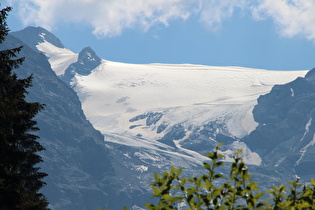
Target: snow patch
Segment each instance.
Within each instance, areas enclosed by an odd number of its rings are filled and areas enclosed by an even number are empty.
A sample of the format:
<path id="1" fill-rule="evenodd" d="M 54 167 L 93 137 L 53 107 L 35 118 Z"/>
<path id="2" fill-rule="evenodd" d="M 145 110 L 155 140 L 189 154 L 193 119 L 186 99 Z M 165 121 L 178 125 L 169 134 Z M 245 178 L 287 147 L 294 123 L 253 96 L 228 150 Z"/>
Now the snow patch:
<path id="1" fill-rule="evenodd" d="M 277 163 L 276 165 L 275 163 L 275 167 L 278 167 L 286 158 L 287 157 L 282 157 Z"/>
<path id="2" fill-rule="evenodd" d="M 299 159 L 298 161 L 297 159 L 295 166 L 298 165 L 299 165 L 300 162 L 304 156 L 306 152 L 309 147 L 314 145 L 315 143 L 315 133 L 312 140 L 312 141 L 309 142 L 305 147 L 300 150 L 301 154 L 300 158 Z"/>
<path id="3" fill-rule="evenodd" d="M 259 124 L 256 122 L 255 121 L 253 115 L 253 108 L 255 107 L 253 107 L 247 111 L 244 117 L 241 121 L 241 124 L 243 128 L 246 133 L 246 135 L 250 134 L 253 130 L 254 131 Z"/>
<path id="4" fill-rule="evenodd" d="M 291 97 L 294 97 L 295 94 L 293 89 L 291 88 L 290 87 L 291 93 Z"/>
<path id="5" fill-rule="evenodd" d="M 59 76 L 64 74 L 69 65 L 77 61 L 78 59 L 78 54 L 74 53 L 71 51 L 65 48 L 59 48 L 50 43 L 46 41 L 42 42 L 44 43 L 40 43 L 36 46 L 38 50 L 44 53 L 48 58 L 52 68 L 57 75 Z"/>
<path id="6" fill-rule="evenodd" d="M 303 141 L 305 137 L 306 134 L 309 133 L 309 127 L 310 127 L 312 123 L 312 119 L 311 117 L 305 127 L 305 131 L 302 138 L 301 137 L 300 141 Z"/>
<path id="7" fill-rule="evenodd" d="M 46 33 L 42 33 L 38 35 L 43 38 L 44 41 L 45 39 L 45 37 Z"/>
<path id="8" fill-rule="evenodd" d="M 231 162 L 234 161 L 233 158 L 234 152 L 240 149 L 242 149 L 242 156 L 243 160 L 246 164 L 257 165 L 257 166 L 261 165 L 262 160 L 260 156 L 256 153 L 251 151 L 244 142 L 239 142 L 237 141 L 232 143 L 232 146 L 230 150 L 227 150 L 221 153 L 224 154 L 226 163 L 227 162 Z"/>
<path id="9" fill-rule="evenodd" d="M 93 58 L 91 53 L 89 52 L 87 52 L 88 60 L 91 61 L 95 61 L 95 58 Z"/>
<path id="10" fill-rule="evenodd" d="M 148 171 L 148 167 L 143 165 L 137 165 L 134 167 L 136 171 L 138 171 L 142 173 Z"/>
<path id="11" fill-rule="evenodd" d="M 123 154 L 123 155 L 129 159 L 133 159 L 128 155 L 130 154 L 127 153 Z"/>

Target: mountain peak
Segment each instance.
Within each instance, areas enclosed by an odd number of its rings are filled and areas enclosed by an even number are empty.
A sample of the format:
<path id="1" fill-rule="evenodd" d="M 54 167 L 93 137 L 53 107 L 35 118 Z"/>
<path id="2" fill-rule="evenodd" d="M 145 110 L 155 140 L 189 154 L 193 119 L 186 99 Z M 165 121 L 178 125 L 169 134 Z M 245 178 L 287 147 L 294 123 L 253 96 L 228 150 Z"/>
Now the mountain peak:
<path id="1" fill-rule="evenodd" d="M 313 80 L 314 82 L 315 78 L 315 75 L 314 77 L 315 73 L 315 68 L 311 69 L 305 76 L 305 78 L 308 80 Z"/>
<path id="2" fill-rule="evenodd" d="M 96 65 L 99 65 L 100 60 L 101 60 L 96 54 L 94 50 L 90 47 L 87 47 L 83 48 L 79 54 L 78 59 L 79 63 L 81 61 L 84 63 L 90 62 L 95 63 L 93 62 L 99 63 Z"/>
<path id="3" fill-rule="evenodd" d="M 65 74 L 61 77 L 64 81 L 69 82 L 70 82 L 76 73 L 82 75 L 86 76 L 90 74 L 93 69 L 94 69 L 101 64 L 101 59 L 100 57 L 96 55 L 95 51 L 90 47 L 86 47 L 81 50 L 81 51 L 78 56 L 78 58 L 77 62 L 73 63 L 65 70 Z"/>
<path id="4" fill-rule="evenodd" d="M 57 37 L 53 34 L 47 30 L 41 27 L 37 27 L 29 26 L 24 29 L 19 31 L 14 32 L 10 33 L 17 38 L 21 40 L 26 44 L 28 45 L 33 49 L 37 51 L 38 51 L 36 47 L 39 43 L 48 42 L 52 44 L 57 47 L 61 48 L 65 48 L 65 47 Z"/>

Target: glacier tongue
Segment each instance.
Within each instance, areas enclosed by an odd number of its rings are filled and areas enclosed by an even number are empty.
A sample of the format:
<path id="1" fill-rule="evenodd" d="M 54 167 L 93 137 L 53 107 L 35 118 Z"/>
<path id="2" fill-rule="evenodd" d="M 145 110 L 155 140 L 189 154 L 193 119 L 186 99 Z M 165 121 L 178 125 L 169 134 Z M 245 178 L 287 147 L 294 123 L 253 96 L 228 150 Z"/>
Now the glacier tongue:
<path id="1" fill-rule="evenodd" d="M 252 110 L 257 103 L 257 99 L 260 95 L 268 93 L 275 84 L 281 84 L 289 82 L 300 76 L 304 76 L 307 71 L 271 71 L 238 67 L 223 67 L 183 64 L 179 65 L 171 64 L 128 64 L 101 60 L 100 64 L 88 74 L 75 73 L 70 83 L 80 98 L 84 112 L 90 122 L 106 136 L 117 136 L 113 138 L 106 138 L 119 144 L 128 144 L 133 147 L 140 143 L 144 148 L 148 148 L 150 144 L 161 143 L 180 150 L 181 152 L 191 150 L 191 154 L 195 152 L 202 154 L 212 149 L 219 141 L 229 145 L 225 150 L 233 147 L 232 143 L 247 135 L 256 128 L 257 124 L 253 117 Z M 45 41 L 36 47 L 48 57 L 52 67 L 56 74 L 62 77 L 68 67 L 78 61 L 78 55 L 65 48 L 59 48 Z M 253 158 L 246 161 L 256 165 L 260 163 L 259 158 Z M 250 157 L 256 157 L 257 153 L 251 153 L 245 145 L 244 146 Z M 122 142 L 127 136 L 130 140 Z M 119 135 L 123 138 L 115 138 Z"/>
<path id="2" fill-rule="evenodd" d="M 172 147 L 177 147 L 174 141 L 181 140 L 177 143 L 184 148 L 203 154 L 204 150 L 190 148 L 187 143 L 193 144 L 199 140 L 194 138 L 198 134 L 197 139 L 201 136 L 197 131 L 210 122 L 221 126 L 216 128 L 213 145 L 218 141 L 217 136 L 222 135 L 237 140 L 249 134 L 257 125 L 252 114 L 252 109 L 257 103 L 257 99 L 260 95 L 268 93 L 275 84 L 282 84 L 290 81 L 299 76 L 304 76 L 307 71 L 270 71 L 237 67 L 219 67 L 196 65 L 136 64 L 127 64 L 103 60 L 101 65 L 94 69 L 91 74 L 85 76 L 77 74 L 71 83 L 81 100 L 83 109 L 87 117 L 96 128 L 106 135 L 113 135 L 130 136 L 134 138 L 129 144 L 134 147 L 135 139 L 141 139 L 149 144 L 158 140 Z M 261 162 L 253 159 L 252 164 L 256 164 Z M 154 120 L 153 115 L 158 115 L 154 122 L 147 123 Z M 207 140 L 203 139 L 201 145 Z M 207 148 L 210 151 L 212 146 Z"/>

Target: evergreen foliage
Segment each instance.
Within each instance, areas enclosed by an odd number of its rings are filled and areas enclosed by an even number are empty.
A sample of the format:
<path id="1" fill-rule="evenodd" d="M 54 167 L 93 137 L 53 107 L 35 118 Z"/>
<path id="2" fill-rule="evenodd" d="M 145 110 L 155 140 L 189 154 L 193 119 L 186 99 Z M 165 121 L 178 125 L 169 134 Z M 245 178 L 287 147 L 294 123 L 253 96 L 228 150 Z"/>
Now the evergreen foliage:
<path id="1" fill-rule="evenodd" d="M 179 178 L 182 170 L 172 167 L 169 172 L 162 172 L 162 176 L 156 173 L 154 177 L 155 181 L 151 184 L 153 191 L 153 196 L 159 199 L 158 204 L 144 204 L 149 210 L 169 210 L 186 209 L 191 210 L 208 209 L 220 209 L 218 210 L 230 209 L 315 209 L 315 180 L 312 179 L 310 184 L 306 186 L 300 183 L 298 178 L 294 181 L 289 181 L 290 188 L 282 184 L 278 187 L 274 186 L 268 192 L 270 196 L 266 200 L 266 193 L 260 190 L 258 184 L 252 180 L 245 163 L 243 162 L 241 150 L 235 153 L 230 169 L 229 177 L 217 172 L 217 170 L 224 165 L 223 158 L 225 157 L 219 153 L 219 145 L 213 153 L 206 154 L 210 159 L 210 163 L 204 163 L 204 168 L 208 173 L 197 177 L 187 177 Z"/>
<path id="2" fill-rule="evenodd" d="M 48 204 L 45 196 L 37 191 L 45 184 L 42 180 L 47 174 L 40 172 L 36 165 L 42 161 L 41 157 L 36 153 L 45 149 L 36 141 L 38 137 L 33 133 L 39 129 L 36 126 L 36 121 L 32 120 L 37 113 L 44 107 L 39 103 L 30 103 L 24 100 L 28 92 L 25 90 L 31 86 L 32 76 L 24 79 L 19 79 L 13 71 L 22 64 L 24 58 L 16 58 L 17 53 L 21 50 L 21 47 L 17 48 L 0 51 L 0 209 L 47 209 Z M 0 10 L 0 44 L 2 44 L 8 34 L 9 30 L 6 21 L 7 15 L 11 10 L 11 6 Z"/>

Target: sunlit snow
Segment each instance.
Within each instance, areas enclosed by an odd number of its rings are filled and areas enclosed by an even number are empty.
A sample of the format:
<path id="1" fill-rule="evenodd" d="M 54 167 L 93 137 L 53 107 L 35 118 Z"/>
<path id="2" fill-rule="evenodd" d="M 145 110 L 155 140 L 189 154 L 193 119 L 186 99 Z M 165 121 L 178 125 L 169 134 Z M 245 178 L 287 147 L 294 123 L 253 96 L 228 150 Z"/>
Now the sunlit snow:
<path id="1" fill-rule="evenodd" d="M 162 143 L 155 141 L 164 136 L 166 130 L 160 133 L 155 132 L 158 125 L 146 126 L 145 121 L 129 122 L 134 117 L 149 112 L 164 113 L 158 124 L 167 124 L 168 128 L 179 123 L 189 126 L 201 126 L 205 123 L 212 121 L 220 122 L 226 126 L 230 135 L 241 138 L 248 134 L 256 128 L 257 124 L 254 120 L 252 112 L 259 96 L 268 93 L 275 84 L 283 84 L 305 75 L 307 71 L 275 71 L 256 69 L 229 66 L 225 67 L 210 66 L 183 64 L 179 65 L 167 64 L 128 64 L 103 60 L 101 64 L 88 76 L 76 75 L 71 83 L 81 100 L 84 113 L 96 129 L 100 130 L 105 136 L 109 136 L 106 140 L 122 144 L 138 146 L 154 149 L 161 148 Z M 53 69 L 57 75 L 62 75 L 67 66 L 76 61 L 78 55 L 66 49 L 60 49 L 46 42 L 36 46 L 48 56 Z M 258 165 L 262 161 L 256 153 L 251 153 L 248 149 L 247 162 Z M 194 151 L 190 151 L 191 156 L 201 159 Z M 236 142 L 234 148 L 246 146 Z M 179 140 L 176 144 L 180 150 Z M 125 138 L 115 138 L 119 136 Z"/>
<path id="2" fill-rule="evenodd" d="M 66 48 L 59 48 L 46 41 L 42 43 L 39 43 L 36 47 L 45 54 L 48 58 L 52 68 L 58 76 L 63 75 L 68 66 L 73 63 L 77 61 L 78 57 L 78 54 L 73 53 L 73 52 Z"/>
<path id="3" fill-rule="evenodd" d="M 82 101 L 83 109 L 86 115 L 96 128 L 105 133 L 111 132 L 118 133 L 143 131 L 143 127 L 138 127 L 129 131 L 130 124 L 129 119 L 135 116 L 151 111 L 164 113 L 162 120 L 168 124 L 172 125 L 183 122 L 199 124 L 215 119 L 225 121 L 231 133 L 238 137 L 242 137 L 252 131 L 257 125 L 252 116 L 252 109 L 256 105 L 258 96 L 268 93 L 274 84 L 279 84 L 288 82 L 299 76 L 304 76 L 305 71 L 271 71 L 234 67 L 220 67 L 189 65 L 172 65 L 150 64 L 146 65 L 118 63 L 103 60 L 103 63 L 88 76 L 77 75 L 73 83 Z M 161 136 L 148 132 L 149 137 L 143 132 L 144 138 L 156 138 Z"/>

